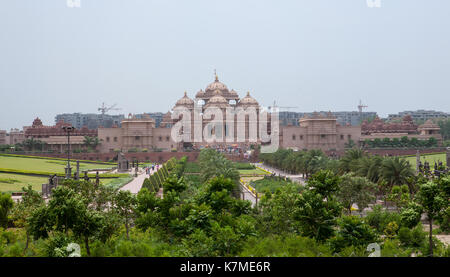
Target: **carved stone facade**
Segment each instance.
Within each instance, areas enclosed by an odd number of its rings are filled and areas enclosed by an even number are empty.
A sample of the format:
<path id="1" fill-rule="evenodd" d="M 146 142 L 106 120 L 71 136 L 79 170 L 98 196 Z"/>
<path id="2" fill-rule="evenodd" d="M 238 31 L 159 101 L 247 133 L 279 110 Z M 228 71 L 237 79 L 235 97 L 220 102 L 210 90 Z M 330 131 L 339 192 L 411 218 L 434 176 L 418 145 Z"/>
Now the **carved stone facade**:
<path id="1" fill-rule="evenodd" d="M 329 113 L 326 117 L 316 113 L 309 117 L 304 117 L 299 120 L 299 126 L 286 126 L 282 127 L 280 137 L 281 147 L 299 150 L 308 149 L 320 149 L 324 151 L 333 151 L 342 150 L 348 144 L 354 143 L 357 144 L 360 138 L 361 132 L 360 126 L 342 126 L 338 123 L 336 118 Z"/>
<path id="2" fill-rule="evenodd" d="M 436 124 L 435 124 L 430 120 L 419 126 L 414 123 L 410 115 L 408 115 L 403 118 L 401 123 L 386 123 L 380 119 L 376 118 L 370 123 L 364 121 L 361 126 L 361 130 L 362 134 L 360 140 L 360 141 L 389 138 L 389 139 L 400 138 L 405 136 L 409 138 L 416 138 L 419 140 L 427 140 L 433 136 L 437 141 L 440 146 L 442 143 L 442 137 L 440 133 L 440 127 Z"/>

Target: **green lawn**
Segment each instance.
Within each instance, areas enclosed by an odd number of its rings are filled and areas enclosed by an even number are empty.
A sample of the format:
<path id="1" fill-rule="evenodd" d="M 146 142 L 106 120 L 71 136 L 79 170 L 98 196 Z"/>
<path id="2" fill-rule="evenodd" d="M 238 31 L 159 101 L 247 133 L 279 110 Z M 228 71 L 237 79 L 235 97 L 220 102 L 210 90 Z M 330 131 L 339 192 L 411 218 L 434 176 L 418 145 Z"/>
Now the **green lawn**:
<path id="1" fill-rule="evenodd" d="M 122 187 L 134 179 L 133 178 L 132 176 L 128 176 L 130 177 L 114 178 L 108 179 L 104 179 L 100 181 L 103 185 L 115 188 L 116 189 L 118 189 Z"/>
<path id="2" fill-rule="evenodd" d="M 257 180 L 251 181 L 250 184 L 252 186 L 260 193 L 264 193 L 267 191 L 271 191 L 269 192 L 273 193 L 279 188 L 286 186 L 292 186 L 296 188 L 299 192 L 302 188 L 302 185 L 298 183 L 294 183 L 285 181 L 278 177 L 265 177 L 265 178 Z"/>
<path id="3" fill-rule="evenodd" d="M 62 161 L 30 158 L 4 156 L 0 156 L 0 168 L 12 169 L 34 171 L 38 171 L 59 173 L 63 173 L 67 162 Z M 80 171 L 91 169 L 103 169 L 110 168 L 113 166 L 101 164 L 80 163 Z M 76 162 L 70 162 L 73 169 L 73 171 L 76 167 Z"/>
<path id="4" fill-rule="evenodd" d="M 245 169 L 239 170 L 239 174 L 242 175 L 254 175 L 252 174 L 261 175 L 268 175 L 270 174 L 258 168 L 254 169 Z"/>
<path id="5" fill-rule="evenodd" d="M 32 185 L 33 189 L 40 192 L 42 188 L 42 184 L 47 182 L 49 178 L 42 177 L 38 177 L 22 175 L 14 174 L 0 173 L 0 192 L 20 192 L 23 186 Z"/>
<path id="6" fill-rule="evenodd" d="M 445 153 L 441 153 L 437 154 L 433 154 L 421 155 L 422 156 L 420 158 L 423 165 L 425 161 L 429 162 L 431 168 L 434 168 L 434 164 L 435 162 L 438 163 L 439 161 L 443 162 L 444 165 L 446 165 L 446 154 Z M 414 169 L 415 171 L 416 167 L 416 157 L 414 156 L 412 157 L 405 157 L 406 160 L 409 161 L 409 162 Z"/>

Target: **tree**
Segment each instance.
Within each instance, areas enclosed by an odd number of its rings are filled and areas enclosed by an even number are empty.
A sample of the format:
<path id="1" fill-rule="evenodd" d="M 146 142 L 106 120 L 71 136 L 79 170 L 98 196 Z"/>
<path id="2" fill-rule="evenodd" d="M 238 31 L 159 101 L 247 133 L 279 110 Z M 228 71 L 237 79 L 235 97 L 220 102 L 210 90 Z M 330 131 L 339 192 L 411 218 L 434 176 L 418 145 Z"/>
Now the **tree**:
<path id="1" fill-rule="evenodd" d="M 39 193 L 33 190 L 31 184 L 27 187 L 22 187 L 23 195 L 21 199 L 15 206 L 12 212 L 15 226 L 21 227 L 25 227 L 26 238 L 26 242 L 25 246 L 24 251 L 28 248 L 30 240 L 30 223 L 28 219 L 37 208 L 44 204 L 44 200 Z"/>
<path id="2" fill-rule="evenodd" d="M 7 194 L 2 192 L 0 195 L 0 227 L 7 228 L 8 220 L 8 216 L 10 211 L 13 207 L 14 203 L 12 199 L 10 194 Z"/>
<path id="3" fill-rule="evenodd" d="M 387 197 L 387 200 L 394 202 L 396 206 L 396 207 L 398 211 L 399 209 L 407 206 L 411 199 L 409 189 L 407 185 L 404 185 L 400 186 L 397 185 L 393 186 L 390 193 Z"/>
<path id="4" fill-rule="evenodd" d="M 336 236 L 331 239 L 330 242 L 335 253 L 336 252 L 340 252 L 343 248 L 351 246 L 360 247 L 366 248 L 370 243 L 374 243 L 378 241 L 378 236 L 374 229 L 373 229 L 359 217 L 355 216 L 343 216 L 339 221 L 339 227 Z"/>
<path id="5" fill-rule="evenodd" d="M 340 160 L 340 165 L 339 167 L 341 172 L 344 173 L 352 171 L 354 171 L 356 165 L 356 161 L 364 157 L 365 155 L 364 151 L 361 149 L 357 148 L 353 148 L 348 150 L 347 150 L 345 154 Z"/>
<path id="6" fill-rule="evenodd" d="M 355 173 L 356 173 L 360 176 L 365 177 L 371 181 L 375 183 L 376 183 L 380 180 L 382 163 L 383 162 L 383 158 L 379 156 L 366 156 L 359 159 L 356 165 L 356 169 Z"/>
<path id="7" fill-rule="evenodd" d="M 29 219 L 30 223 L 30 233 L 35 239 L 44 238 L 48 238 L 50 234 L 60 232 L 68 235 L 70 229 L 77 239 L 83 240 L 86 248 L 87 254 L 90 255 L 89 241 L 92 236 L 105 242 L 117 229 L 115 223 L 116 219 L 113 214 L 109 213 L 106 208 L 97 209 L 93 199 L 97 199 L 91 196 L 83 197 L 81 193 L 77 192 L 68 185 L 63 185 L 52 190 L 52 195 L 47 205 L 43 205 L 34 210 Z"/>
<path id="8" fill-rule="evenodd" d="M 423 212 L 422 207 L 415 202 L 410 202 L 407 207 L 403 208 L 400 214 L 401 218 L 401 225 L 406 227 L 410 229 L 414 228 L 420 222 L 421 216 Z"/>
<path id="9" fill-rule="evenodd" d="M 414 176 L 414 171 L 409 162 L 402 158 L 396 157 L 390 157 L 392 158 L 387 158 L 382 162 L 382 166 L 381 171 L 383 178 L 389 186 L 407 184 L 410 177 Z"/>
<path id="10" fill-rule="evenodd" d="M 296 233 L 297 223 L 295 219 L 296 205 L 300 195 L 294 186 L 281 187 L 276 193 L 267 193 L 261 200 L 260 204 L 261 210 L 261 214 L 259 218 L 260 224 L 264 232 L 270 234 Z"/>
<path id="11" fill-rule="evenodd" d="M 336 224 L 337 217 L 341 214 L 341 206 L 335 201 L 326 201 L 322 195 L 310 190 L 305 190 L 300 196 L 296 204 L 297 209 L 295 213 L 295 217 L 298 222 L 300 229 L 302 235 L 314 238 L 318 241 L 324 241 L 333 235 Z"/>
<path id="12" fill-rule="evenodd" d="M 226 159 L 224 155 L 212 149 L 203 149 L 200 153 L 198 158 L 201 169 L 201 175 L 204 182 L 211 178 L 222 175 L 226 178 L 229 178 L 237 183 L 239 179 L 239 172 L 233 166 L 230 160 Z"/>
<path id="13" fill-rule="evenodd" d="M 184 177 L 177 177 L 177 175 L 173 174 L 167 178 L 163 184 L 163 188 L 164 192 L 165 193 L 169 191 L 173 191 L 177 193 L 181 193 L 183 191 L 187 188 L 187 186 L 185 182 Z"/>
<path id="14" fill-rule="evenodd" d="M 419 191 L 417 195 L 417 201 L 418 203 L 426 214 L 429 222 L 429 248 L 430 256 L 433 256 L 433 252 L 432 225 L 435 218 L 439 216 L 443 209 L 447 208 L 445 200 L 441 191 L 436 183 L 431 181 L 421 185 Z"/>
<path id="15" fill-rule="evenodd" d="M 351 215 L 351 209 L 353 204 L 357 204 L 360 211 L 367 207 L 369 203 L 375 199 L 374 194 L 375 189 L 375 185 L 366 178 L 364 177 L 356 177 L 350 174 L 345 174 L 342 178 L 342 182 L 340 183 L 339 190 L 337 194 L 338 199 L 348 211 Z"/>
<path id="16" fill-rule="evenodd" d="M 319 194 L 327 200 L 329 200 L 335 192 L 337 192 L 342 181 L 342 179 L 331 171 L 327 170 L 321 170 L 316 173 L 308 180 L 307 184 L 307 188 L 308 188 L 315 193 Z"/>
<path id="17" fill-rule="evenodd" d="M 137 201 L 135 196 L 130 193 L 132 192 L 128 191 L 118 191 L 114 198 L 115 202 L 115 208 L 117 212 L 123 219 L 125 226 L 127 239 L 129 239 L 129 225 L 130 221 L 134 216 L 134 211 L 136 208 Z"/>

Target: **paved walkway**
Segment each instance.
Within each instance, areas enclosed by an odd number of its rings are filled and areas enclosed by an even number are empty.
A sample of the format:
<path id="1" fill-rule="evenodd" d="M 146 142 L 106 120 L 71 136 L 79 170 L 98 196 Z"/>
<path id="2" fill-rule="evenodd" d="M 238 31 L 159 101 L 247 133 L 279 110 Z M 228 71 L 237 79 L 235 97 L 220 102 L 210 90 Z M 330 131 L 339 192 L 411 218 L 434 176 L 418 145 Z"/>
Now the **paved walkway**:
<path id="1" fill-rule="evenodd" d="M 119 189 L 122 190 L 127 190 L 134 194 L 137 194 L 140 190 L 143 184 L 144 180 L 157 171 L 155 170 L 157 169 L 153 170 L 150 169 L 150 175 L 147 175 L 144 170 L 141 170 L 140 174 L 138 171 L 138 176 L 133 179 L 132 181 L 121 188 Z"/>
<path id="2" fill-rule="evenodd" d="M 272 173 L 273 173 L 278 176 L 279 175 L 284 176 L 289 178 L 293 181 L 300 183 L 304 185 L 305 184 L 305 180 L 302 174 L 298 175 L 296 175 L 284 172 L 284 171 L 271 167 L 262 163 L 254 163 L 254 165 L 259 167 Z"/>
<path id="3" fill-rule="evenodd" d="M 241 195 L 241 199 L 245 200 L 249 200 L 252 204 L 253 208 L 256 204 L 256 197 L 253 193 L 249 191 L 249 189 L 242 184 L 240 184 L 242 189 Z"/>

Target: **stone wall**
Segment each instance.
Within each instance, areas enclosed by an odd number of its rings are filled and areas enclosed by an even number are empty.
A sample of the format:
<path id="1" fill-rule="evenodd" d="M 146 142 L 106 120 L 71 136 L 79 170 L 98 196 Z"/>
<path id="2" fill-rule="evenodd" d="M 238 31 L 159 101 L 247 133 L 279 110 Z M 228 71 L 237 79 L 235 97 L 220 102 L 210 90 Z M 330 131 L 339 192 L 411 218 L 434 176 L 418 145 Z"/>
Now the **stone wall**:
<path id="1" fill-rule="evenodd" d="M 386 156 L 384 155 L 393 156 L 416 155 L 417 149 L 367 149 L 364 151 L 366 151 L 371 154 L 375 155 Z M 437 147 L 439 148 L 420 149 L 420 154 L 424 154 L 441 153 L 446 151 L 445 148 L 441 148 Z M 340 156 L 344 155 L 346 151 L 342 150 L 340 151 L 328 151 L 325 153 L 329 155 L 333 153 L 334 153 Z"/>
<path id="2" fill-rule="evenodd" d="M 141 162 L 145 162 L 148 161 L 162 163 L 168 160 L 173 157 L 175 157 L 178 159 L 186 156 L 189 161 L 196 161 L 200 152 L 196 151 L 197 152 L 159 152 L 137 153 L 124 153 L 126 159 L 132 161 L 137 159 Z M 118 155 L 115 153 L 75 153 L 71 155 L 71 160 L 81 160 L 104 161 L 109 161 L 115 158 Z M 26 155 L 35 156 L 51 157 L 62 158 L 66 158 L 68 154 L 52 153 L 37 153 L 35 154 L 28 154 Z M 237 155 L 225 154 L 227 158 L 233 161 L 249 161 L 241 154 Z M 254 158 L 250 161 L 256 161 L 256 157 L 252 157 Z"/>

